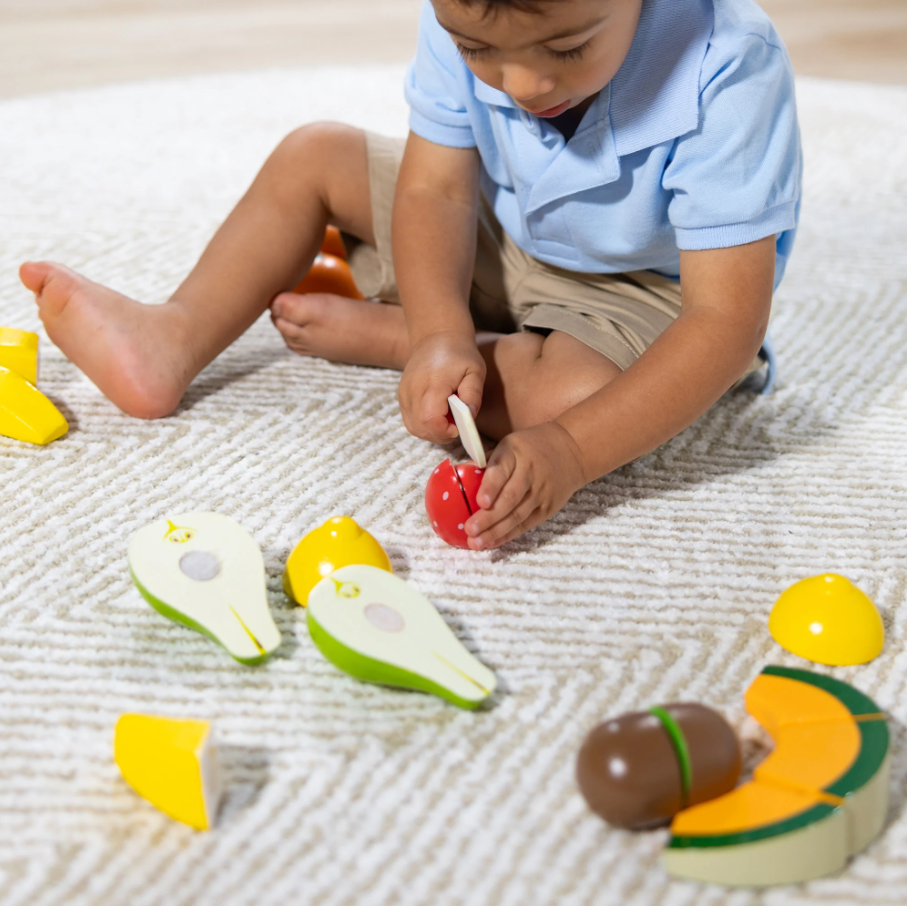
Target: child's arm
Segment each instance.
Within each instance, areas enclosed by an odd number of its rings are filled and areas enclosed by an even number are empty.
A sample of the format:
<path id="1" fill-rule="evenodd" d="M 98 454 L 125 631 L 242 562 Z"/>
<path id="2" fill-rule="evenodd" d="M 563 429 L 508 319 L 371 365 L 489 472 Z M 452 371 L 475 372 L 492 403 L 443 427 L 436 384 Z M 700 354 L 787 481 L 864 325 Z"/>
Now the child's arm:
<path id="1" fill-rule="evenodd" d="M 448 395 L 457 393 L 475 414 L 481 406 L 486 367 L 476 345 L 475 332 L 468 305 L 475 256 L 478 200 L 479 158 L 476 148 L 460 149 L 435 144 L 410 133 L 397 182 L 392 223 L 392 245 L 397 282 L 405 314 L 412 352 L 400 383 L 398 396 L 404 423 L 413 435 L 435 442 L 445 442 L 456 436 L 456 429 L 446 421 Z"/>
<path id="2" fill-rule="evenodd" d="M 741 376 L 758 352 L 767 327 L 774 283 L 775 236 L 742 246 L 714 250 L 681 252 L 682 312 L 633 366 L 588 398 L 550 422 L 506 436 L 493 452 L 477 499 L 482 509 L 468 520 L 465 527 L 472 547 L 480 549 L 498 546 L 537 525 L 559 510 L 578 488 L 661 445 L 695 421 Z"/>

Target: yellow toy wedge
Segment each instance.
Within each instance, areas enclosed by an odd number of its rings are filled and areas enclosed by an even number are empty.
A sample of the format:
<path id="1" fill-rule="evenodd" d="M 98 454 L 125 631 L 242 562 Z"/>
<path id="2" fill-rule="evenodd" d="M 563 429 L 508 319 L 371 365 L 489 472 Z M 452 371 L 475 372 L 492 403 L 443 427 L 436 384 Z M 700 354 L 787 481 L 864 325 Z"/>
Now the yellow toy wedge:
<path id="1" fill-rule="evenodd" d="M 214 823 L 220 799 L 220 777 L 216 751 L 210 724 L 201 720 L 172 719 L 166 717 L 138 714 L 124 714 L 118 720 L 115 731 L 114 750 L 115 760 L 125 780 L 136 792 L 170 817 L 199 830 L 209 830 Z"/>
<path id="2" fill-rule="evenodd" d="M 0 366 L 18 374 L 31 384 L 37 386 L 39 370 L 39 355 L 38 348 L 39 338 L 37 334 L 30 332 L 8 327 L 0 327 Z"/>
<path id="3" fill-rule="evenodd" d="M 6 367 L 0 366 L 0 434 L 18 440 L 39 445 L 45 445 L 65 434 L 69 427 L 66 420 L 53 403 L 32 384 L 19 374 Z"/>

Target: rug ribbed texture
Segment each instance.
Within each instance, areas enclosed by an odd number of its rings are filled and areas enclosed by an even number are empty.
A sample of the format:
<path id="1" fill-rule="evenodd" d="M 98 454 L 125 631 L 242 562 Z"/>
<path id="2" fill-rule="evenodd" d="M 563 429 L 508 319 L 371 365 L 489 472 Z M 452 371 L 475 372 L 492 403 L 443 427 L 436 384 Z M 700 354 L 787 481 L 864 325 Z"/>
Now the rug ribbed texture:
<path id="1" fill-rule="evenodd" d="M 501 551 L 477 555 L 449 548 L 432 534 L 422 508 L 423 483 L 445 452 L 407 435 L 396 412 L 396 374 L 297 358 L 265 318 L 198 378 L 175 416 L 149 424 L 123 416 L 45 340 L 42 387 L 71 418 L 71 434 L 43 449 L 0 438 L 0 902 L 5 906 L 267 906 L 271 904 L 469 906 L 890 904 L 907 902 L 905 627 L 907 584 L 907 90 L 802 79 L 798 85 L 808 174 L 801 234 L 772 318 L 782 375 L 775 395 L 729 397 L 667 446 L 582 490 L 552 521 Z M 742 693 L 765 663 L 809 666 L 775 646 L 765 625 L 772 602 L 790 582 L 824 571 L 844 572 L 878 602 L 888 632 L 884 655 L 865 667 L 827 670 L 871 695 L 893 715 L 892 809 L 885 834 L 838 877 L 762 893 L 672 882 L 658 862 L 667 834 L 614 832 L 588 813 L 572 779 L 575 754 L 586 731 L 607 715 L 673 700 L 699 700 L 722 710 L 746 736 L 750 762 L 761 745 L 742 708 Z M 399 68 L 227 74 L 24 99 L 0 103 L 0 324 L 39 330 L 33 301 L 15 277 L 20 261 L 50 256 L 149 303 L 166 299 L 282 134 L 307 121 L 332 117 L 399 135 L 407 128 Z M 361 684 L 338 673 L 310 643 L 303 611 L 284 598 L 279 577 L 288 552 L 304 533 L 335 513 L 352 515 L 384 542 L 397 571 L 429 595 L 460 639 L 500 677 L 492 708 L 469 714 L 432 697 Z M 251 532 L 264 550 L 271 608 L 284 642 L 266 666 L 245 668 L 208 640 L 162 618 L 143 602 L 127 575 L 126 543 L 132 531 L 171 512 L 211 509 L 233 517 Z M 228 788 L 216 831 L 198 834 L 164 817 L 127 787 L 112 760 L 112 726 L 126 710 L 214 719 Z"/>

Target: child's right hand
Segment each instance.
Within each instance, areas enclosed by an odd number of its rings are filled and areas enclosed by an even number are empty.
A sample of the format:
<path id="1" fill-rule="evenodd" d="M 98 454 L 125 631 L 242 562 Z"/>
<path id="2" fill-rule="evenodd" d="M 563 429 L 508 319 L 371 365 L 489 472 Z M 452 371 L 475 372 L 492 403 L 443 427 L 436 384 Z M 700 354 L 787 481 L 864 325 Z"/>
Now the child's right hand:
<path id="1" fill-rule="evenodd" d="M 447 443 L 457 437 L 457 428 L 447 421 L 449 395 L 456 394 L 468 405 L 474 417 L 480 409 L 486 372 L 486 364 L 476 344 L 474 335 L 452 331 L 431 334 L 414 345 L 399 386 L 398 397 L 404 424 L 413 435 L 435 443 Z"/>

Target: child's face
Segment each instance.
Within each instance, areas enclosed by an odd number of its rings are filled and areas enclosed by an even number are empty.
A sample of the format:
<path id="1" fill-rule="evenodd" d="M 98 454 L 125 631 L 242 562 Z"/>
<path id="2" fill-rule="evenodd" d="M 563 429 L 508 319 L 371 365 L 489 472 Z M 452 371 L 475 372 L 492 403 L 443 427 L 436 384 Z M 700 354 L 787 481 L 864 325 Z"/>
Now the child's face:
<path id="1" fill-rule="evenodd" d="M 617 73 L 633 42 L 643 0 L 550 0 L 529 13 L 505 7 L 495 13 L 487 13 L 481 4 L 465 5 L 455 0 L 432 0 L 438 21 L 451 35 L 471 71 L 483 82 L 506 93 L 523 109 L 542 117 L 555 116 L 597 94 Z"/>

